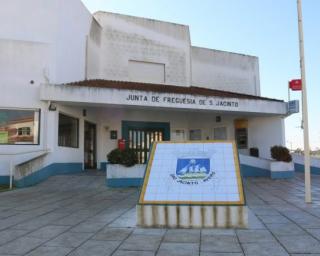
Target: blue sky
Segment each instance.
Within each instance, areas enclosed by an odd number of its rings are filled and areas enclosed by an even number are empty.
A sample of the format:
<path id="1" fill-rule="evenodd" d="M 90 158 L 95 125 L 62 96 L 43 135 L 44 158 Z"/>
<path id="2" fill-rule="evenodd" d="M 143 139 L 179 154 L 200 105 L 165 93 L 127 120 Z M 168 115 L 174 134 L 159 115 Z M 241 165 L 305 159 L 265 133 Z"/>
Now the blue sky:
<path id="1" fill-rule="evenodd" d="M 260 61 L 260 75 L 261 91 L 263 96 L 287 100 L 287 86 L 288 80 L 300 77 L 297 18 L 296 0 L 201 0 L 174 0 L 82 0 L 91 12 L 102 10 L 155 19 L 189 25 L 191 34 L 192 45 L 258 56 Z M 306 67 L 307 77 L 310 137 L 311 148 L 320 148 L 320 99 L 320 1 L 312 0 L 303 0 L 303 16 L 305 39 Z M 302 147 L 302 131 L 299 127 L 301 123 L 301 114 L 296 114 L 286 118 L 286 138 L 288 147 Z M 292 99 L 300 99 L 300 93 L 294 92 L 290 95 Z"/>

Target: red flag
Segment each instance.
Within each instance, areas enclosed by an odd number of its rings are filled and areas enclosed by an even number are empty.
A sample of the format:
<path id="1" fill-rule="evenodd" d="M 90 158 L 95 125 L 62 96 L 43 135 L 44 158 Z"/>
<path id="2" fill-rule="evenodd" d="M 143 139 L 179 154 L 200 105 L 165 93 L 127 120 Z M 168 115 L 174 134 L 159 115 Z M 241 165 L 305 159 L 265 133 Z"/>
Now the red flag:
<path id="1" fill-rule="evenodd" d="M 289 88 L 294 91 L 301 91 L 302 89 L 302 83 L 301 79 L 296 79 L 289 81 Z"/>

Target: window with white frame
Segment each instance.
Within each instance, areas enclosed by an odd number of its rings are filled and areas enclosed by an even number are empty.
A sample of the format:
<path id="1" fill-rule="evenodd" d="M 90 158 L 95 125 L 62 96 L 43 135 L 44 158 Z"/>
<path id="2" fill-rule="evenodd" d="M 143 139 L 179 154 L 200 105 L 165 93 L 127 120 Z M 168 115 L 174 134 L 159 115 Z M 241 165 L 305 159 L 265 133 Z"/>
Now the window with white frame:
<path id="1" fill-rule="evenodd" d="M 213 132 L 214 132 L 213 136 L 214 140 L 227 140 L 227 128 L 225 127 L 216 127 Z"/>
<path id="2" fill-rule="evenodd" d="M 60 113 L 59 114 L 58 141 L 58 145 L 64 147 L 78 148 L 79 146 L 79 138 L 78 140 L 79 132 L 79 119 Z"/>
<path id="3" fill-rule="evenodd" d="M 193 141 L 194 140 L 201 140 L 202 138 L 202 133 L 201 129 L 192 129 L 190 130 L 189 131 L 189 140 Z"/>
<path id="4" fill-rule="evenodd" d="M 40 142 L 39 130 L 40 120 L 40 109 L 0 109 L 0 144 L 25 145 L 38 145 Z"/>

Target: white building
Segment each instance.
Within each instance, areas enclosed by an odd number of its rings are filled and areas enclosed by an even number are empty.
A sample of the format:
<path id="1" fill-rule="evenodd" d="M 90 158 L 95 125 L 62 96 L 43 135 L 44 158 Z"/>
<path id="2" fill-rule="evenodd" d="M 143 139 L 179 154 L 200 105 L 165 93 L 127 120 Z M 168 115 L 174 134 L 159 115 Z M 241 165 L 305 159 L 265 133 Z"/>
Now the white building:
<path id="1" fill-rule="evenodd" d="M 107 153 L 117 147 L 118 139 L 126 139 L 127 146 L 139 149 L 140 162 L 145 163 L 151 140 L 179 140 L 233 139 L 237 141 L 240 154 L 249 155 L 249 148 L 258 148 L 260 158 L 270 158 L 270 146 L 285 144 L 284 119 L 288 114 L 286 102 L 260 97 L 259 65 L 257 57 L 192 46 L 188 26 L 143 18 L 104 12 L 90 14 L 80 0 L 28 0 L 2 0 L 0 11 L 0 125 L 0 181 L 7 182 L 11 163 L 13 167 L 16 184 L 20 186 L 32 185 L 54 174 L 76 172 L 84 170 L 105 167 Z M 21 119 L 33 120 L 33 124 L 20 125 L 16 130 L 7 128 Z M 246 175 L 264 175 L 264 169 L 256 170 L 247 169 Z"/>

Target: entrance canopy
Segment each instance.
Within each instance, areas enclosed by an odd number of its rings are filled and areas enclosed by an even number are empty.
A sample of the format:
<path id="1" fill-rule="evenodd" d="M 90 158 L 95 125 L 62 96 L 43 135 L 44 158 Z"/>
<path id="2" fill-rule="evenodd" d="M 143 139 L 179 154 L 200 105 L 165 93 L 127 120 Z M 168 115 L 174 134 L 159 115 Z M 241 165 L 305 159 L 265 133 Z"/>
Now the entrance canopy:
<path id="1" fill-rule="evenodd" d="M 165 85 L 103 80 L 86 80 L 84 81 L 61 85 L 47 84 L 42 85 L 40 94 L 41 100 L 68 103 L 77 103 L 95 105 L 133 106 L 148 107 L 195 110 L 214 111 L 225 112 L 266 114 L 288 116 L 287 103 L 279 100 L 256 96 L 203 88 L 197 87 L 185 87 Z"/>

